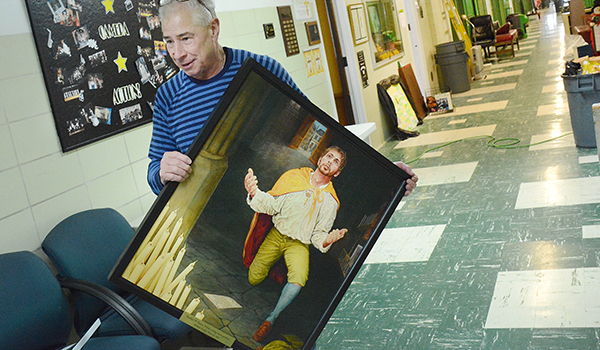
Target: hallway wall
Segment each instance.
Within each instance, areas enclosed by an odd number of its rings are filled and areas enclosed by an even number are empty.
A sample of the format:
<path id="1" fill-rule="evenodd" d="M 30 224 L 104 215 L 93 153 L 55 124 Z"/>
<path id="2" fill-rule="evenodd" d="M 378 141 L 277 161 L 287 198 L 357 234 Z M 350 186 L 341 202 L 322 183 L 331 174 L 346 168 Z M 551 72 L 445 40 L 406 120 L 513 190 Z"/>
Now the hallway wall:
<path id="1" fill-rule="evenodd" d="M 156 198 L 146 183 L 147 153 L 152 127 L 148 124 L 68 153 L 62 153 L 56 132 L 39 62 L 30 27 L 24 0 L 5 0 L 4 9 L 0 14 L 0 129 L 0 242 L 0 253 L 21 250 L 36 250 L 52 227 L 70 214 L 92 208 L 113 207 L 133 223 L 141 219 Z M 292 0 L 265 0 L 249 2 L 240 0 L 217 0 L 217 12 L 222 24 L 221 44 L 271 55 L 281 62 L 307 96 L 322 109 L 335 117 L 335 109 L 327 72 L 308 79 L 302 54 L 285 58 L 277 14 L 275 6 L 291 5 Z M 295 23 L 301 51 L 308 47 L 303 21 Z M 262 24 L 270 22 L 275 24 L 276 38 L 266 41 L 262 32 Z"/>
<path id="2" fill-rule="evenodd" d="M 365 54 L 366 64 L 370 85 L 362 90 L 362 97 L 368 122 L 374 122 L 378 128 L 371 136 L 371 145 L 376 149 L 382 146 L 392 135 L 378 99 L 376 84 L 381 80 L 398 73 L 398 61 L 403 66 L 414 61 L 413 44 L 410 39 L 409 27 L 406 16 L 402 15 L 399 18 L 404 50 L 403 56 L 397 61 L 375 68 L 372 54 L 371 41 L 355 46 L 354 51 L 355 57 L 350 58 L 356 60 L 356 53 L 362 50 Z M 429 86 L 438 87 L 437 66 L 434 59 L 435 45 L 453 40 L 449 20 L 443 2 L 439 1 L 420 1 L 423 12 L 423 17 L 418 16 L 417 23 L 411 24 L 417 26 L 422 38 L 421 43 L 424 52 Z M 397 12 L 406 14 L 407 10 L 403 0 L 395 0 Z M 346 6 L 356 2 L 351 0 L 346 0 Z M 422 93 L 425 94 L 425 83 L 421 84 Z M 414 5 L 415 1 L 408 1 L 409 4 Z"/>

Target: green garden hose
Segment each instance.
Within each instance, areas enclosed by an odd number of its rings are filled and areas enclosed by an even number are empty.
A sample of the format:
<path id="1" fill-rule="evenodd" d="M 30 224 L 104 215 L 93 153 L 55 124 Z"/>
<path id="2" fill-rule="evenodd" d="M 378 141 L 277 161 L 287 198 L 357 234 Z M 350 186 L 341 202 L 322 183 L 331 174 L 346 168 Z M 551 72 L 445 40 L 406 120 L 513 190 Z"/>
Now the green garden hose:
<path id="1" fill-rule="evenodd" d="M 484 135 L 469 137 L 445 143 L 441 145 L 428 149 L 416 158 L 404 163 L 408 164 L 412 163 L 422 158 L 425 154 L 439 149 L 450 145 L 456 143 L 468 140 L 481 139 L 489 139 L 485 145 L 492 148 L 505 149 L 511 149 L 524 148 L 542 144 L 553 141 L 572 134 L 571 132 L 549 139 L 538 142 L 532 144 L 522 145 L 518 144 L 522 141 L 517 138 L 505 138 L 497 139 L 490 135 Z"/>

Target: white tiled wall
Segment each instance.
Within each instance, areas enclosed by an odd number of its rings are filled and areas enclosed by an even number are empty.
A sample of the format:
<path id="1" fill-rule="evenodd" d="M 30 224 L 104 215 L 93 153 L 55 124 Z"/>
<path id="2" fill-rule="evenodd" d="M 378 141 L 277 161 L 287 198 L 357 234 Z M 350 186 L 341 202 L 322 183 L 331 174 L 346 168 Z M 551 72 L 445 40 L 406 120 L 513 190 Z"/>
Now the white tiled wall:
<path id="1" fill-rule="evenodd" d="M 296 33 L 300 47 L 300 53 L 286 58 L 276 6 L 271 7 L 239 11 L 217 12 L 221 23 L 220 42 L 223 46 L 244 49 L 254 52 L 271 56 L 281 63 L 291 75 L 297 85 L 310 100 L 329 115 L 337 119 L 328 72 L 308 78 L 302 51 L 306 49 L 320 47 L 323 59 L 325 56 L 324 48 L 321 44 L 310 47 L 308 41 L 303 21 L 295 21 Z M 273 23 L 275 30 L 276 36 L 270 39 L 266 39 L 262 28 L 265 23 Z"/>
<path id="2" fill-rule="evenodd" d="M 0 36 L 0 102 L 0 253 L 18 250 L 35 250 L 52 227 L 70 214 L 91 208 L 112 207 L 118 210 L 131 222 L 143 216 L 155 198 L 146 183 L 147 150 L 151 134 L 151 125 L 147 125 L 65 154 L 61 151 L 34 44 L 30 33 Z"/>
<path id="3" fill-rule="evenodd" d="M 31 33 L 16 34 L 0 32 L 0 137 L 0 253 L 21 250 L 36 250 L 54 225 L 71 214 L 91 208 L 113 207 L 133 223 L 143 217 L 156 198 L 146 183 L 147 152 L 151 134 L 151 124 L 146 125 L 65 154 L 61 151 L 35 47 Z M 335 116 L 335 107 L 327 73 L 308 78 L 302 54 L 286 58 L 276 10 L 274 7 L 218 13 L 221 23 L 221 43 L 227 46 L 246 49 L 274 57 L 288 70 L 300 88 L 313 102 L 330 115 Z M 303 21 L 297 22 L 296 27 L 301 50 L 308 47 Z M 264 37 L 262 23 L 274 23 L 276 37 L 268 40 Z M 24 18 L 25 23 L 22 27 L 30 27 Z M 324 48 L 320 48 L 324 58 Z"/>

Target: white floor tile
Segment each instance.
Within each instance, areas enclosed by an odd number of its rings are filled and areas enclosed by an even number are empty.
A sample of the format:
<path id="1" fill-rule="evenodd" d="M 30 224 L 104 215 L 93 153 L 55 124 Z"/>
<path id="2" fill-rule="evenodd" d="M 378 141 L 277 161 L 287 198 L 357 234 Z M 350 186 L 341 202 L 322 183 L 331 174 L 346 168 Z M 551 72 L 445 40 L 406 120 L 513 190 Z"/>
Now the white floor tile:
<path id="1" fill-rule="evenodd" d="M 469 137 L 492 135 L 497 125 L 493 124 L 493 125 L 482 126 L 451 130 L 421 134 L 418 136 L 401 141 L 394 147 L 395 149 L 404 148 L 427 145 L 441 144 L 458 140 Z"/>
<path id="2" fill-rule="evenodd" d="M 522 69 L 520 70 L 516 70 L 499 73 L 491 74 L 490 73 L 487 77 L 487 79 L 495 79 L 509 77 L 522 75 L 523 71 Z"/>
<path id="3" fill-rule="evenodd" d="M 477 88 L 458 94 L 453 94 L 457 97 L 464 97 L 484 94 L 493 93 L 501 91 L 515 90 L 517 83 L 509 83 L 507 84 L 501 84 L 493 86 Z"/>
<path id="4" fill-rule="evenodd" d="M 508 100 L 499 101 L 472 105 L 456 107 L 453 112 L 436 115 L 430 116 L 429 115 L 428 119 L 435 119 L 445 117 L 462 115 L 481 112 L 499 110 L 506 108 Z"/>
<path id="5" fill-rule="evenodd" d="M 562 103 L 547 105 L 542 105 L 538 107 L 537 116 L 548 115 L 564 115 L 565 113 L 569 113 L 569 110 L 568 103 L 560 102 Z"/>
<path id="6" fill-rule="evenodd" d="M 471 163 L 466 163 L 450 165 L 413 169 L 416 174 L 418 174 L 419 180 L 418 185 L 419 187 L 467 182 L 470 180 L 477 166 L 478 162 L 469 162 Z"/>
<path id="7" fill-rule="evenodd" d="M 579 157 L 579 164 L 585 164 L 594 163 L 598 163 L 599 161 L 599 156 L 597 155 L 594 155 L 590 156 L 583 156 Z"/>
<path id="8" fill-rule="evenodd" d="M 444 230 L 446 225 L 434 225 L 428 226 L 397 228 L 389 228 L 384 229 L 365 261 L 365 264 L 386 263 L 415 262 L 424 261 L 428 260 Z"/>
<path id="9" fill-rule="evenodd" d="M 561 69 L 554 69 L 546 72 L 545 76 L 548 77 L 552 77 L 557 76 L 555 77 L 560 77 L 563 72 L 564 72 L 564 68 L 559 68 Z"/>
<path id="10" fill-rule="evenodd" d="M 582 238 L 585 239 L 596 238 L 600 238 L 600 225 L 588 225 L 586 226 L 582 226 Z"/>
<path id="11" fill-rule="evenodd" d="M 424 154 L 422 158 L 434 158 L 441 157 L 443 153 L 443 151 L 438 151 L 436 152 L 429 152 L 425 154 Z"/>
<path id="12" fill-rule="evenodd" d="M 519 192 L 516 202 L 515 209 L 540 208 L 544 207 L 567 206 L 585 204 L 600 203 L 600 177 L 587 177 L 585 178 L 576 178 L 572 179 L 522 183 Z"/>
<path id="13" fill-rule="evenodd" d="M 405 206 L 406 202 L 406 200 L 402 200 L 399 204 L 395 210 L 395 211 L 399 211 L 400 210 Z"/>
<path id="14" fill-rule="evenodd" d="M 481 85 L 490 85 L 494 84 L 494 83 L 493 79 L 492 81 L 487 81 L 481 82 Z"/>
<path id="15" fill-rule="evenodd" d="M 569 147 L 576 147 L 573 135 L 570 134 L 553 141 L 547 142 L 537 145 L 528 147 L 530 151 L 538 151 L 540 150 L 551 149 Z M 536 143 L 551 139 L 557 136 L 547 135 L 533 135 L 530 144 L 536 144 Z M 569 131 L 565 131 L 566 134 Z"/>
<path id="16" fill-rule="evenodd" d="M 492 66 L 495 68 L 502 68 L 516 66 L 523 65 L 529 62 L 527 61 L 529 60 L 515 60 L 513 61 L 506 62 L 495 64 Z"/>
<path id="17" fill-rule="evenodd" d="M 542 93 L 552 93 L 564 91 L 564 85 L 562 81 L 560 81 L 555 84 L 543 86 Z"/>
<path id="18" fill-rule="evenodd" d="M 535 45 L 529 45 L 523 46 L 525 45 L 519 45 L 520 47 L 518 51 L 525 50 L 531 50 L 535 48 L 537 46 Z"/>
<path id="19" fill-rule="evenodd" d="M 518 52 L 518 50 L 515 54 L 515 57 L 525 57 L 531 55 L 532 52 L 530 51 L 522 52 Z"/>
<path id="20" fill-rule="evenodd" d="M 466 122 L 468 120 L 466 119 L 456 119 L 458 120 L 453 120 L 449 122 L 448 121 L 448 125 L 462 124 Z"/>
<path id="21" fill-rule="evenodd" d="M 596 328 L 600 323 L 600 302 L 598 297 L 600 285 L 600 268 L 580 268 L 574 269 L 540 270 L 534 271 L 515 271 L 499 272 L 497 279 L 495 289 L 484 328 L 574 328 Z"/>
<path id="22" fill-rule="evenodd" d="M 467 100 L 467 103 L 475 102 L 480 101 L 484 98 L 483 97 L 480 97 L 476 98 L 472 98 Z"/>

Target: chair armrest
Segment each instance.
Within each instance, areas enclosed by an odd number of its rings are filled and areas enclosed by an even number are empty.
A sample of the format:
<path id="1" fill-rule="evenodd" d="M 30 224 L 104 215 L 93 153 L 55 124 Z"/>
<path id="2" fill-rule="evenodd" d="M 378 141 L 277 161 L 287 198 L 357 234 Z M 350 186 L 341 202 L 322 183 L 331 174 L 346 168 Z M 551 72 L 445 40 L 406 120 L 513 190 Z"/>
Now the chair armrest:
<path id="1" fill-rule="evenodd" d="M 78 290 L 94 297 L 104 302 L 122 317 L 123 317 L 130 326 L 140 335 L 144 335 L 154 337 L 154 335 L 151 328 L 145 320 L 128 302 L 115 292 L 101 285 L 87 281 L 57 276 L 61 286 L 64 288 Z"/>

